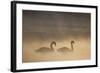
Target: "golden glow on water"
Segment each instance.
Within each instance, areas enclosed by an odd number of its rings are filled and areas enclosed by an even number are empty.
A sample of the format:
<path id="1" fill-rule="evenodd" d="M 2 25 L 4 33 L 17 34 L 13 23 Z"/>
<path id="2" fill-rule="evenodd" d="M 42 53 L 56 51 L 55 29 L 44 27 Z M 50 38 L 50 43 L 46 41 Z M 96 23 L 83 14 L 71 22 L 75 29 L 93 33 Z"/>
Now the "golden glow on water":
<path id="1" fill-rule="evenodd" d="M 51 47 L 49 45 L 52 41 L 51 40 L 45 41 L 38 41 L 40 40 L 37 41 L 33 40 L 32 42 L 32 40 L 29 42 L 24 42 L 23 47 L 23 62 L 32 62 L 47 61 L 52 61 L 67 60 L 79 60 L 86 59 L 90 59 L 90 53 L 91 49 L 90 44 L 90 39 L 86 38 L 88 39 L 84 38 L 82 38 L 81 40 L 81 38 L 73 40 L 75 41 L 75 42 L 73 46 L 74 46 L 74 50 L 71 52 L 67 52 L 67 51 L 63 53 L 64 52 L 58 52 L 57 49 L 58 49 L 65 46 L 65 47 L 69 47 L 67 48 L 71 49 L 71 46 L 70 41 L 73 39 L 69 38 L 71 39 L 63 40 L 64 41 L 59 41 L 55 40 L 57 44 L 56 45 L 55 47 L 54 45 L 54 52 L 44 53 L 39 53 L 34 50 L 41 48 L 39 47 Z"/>

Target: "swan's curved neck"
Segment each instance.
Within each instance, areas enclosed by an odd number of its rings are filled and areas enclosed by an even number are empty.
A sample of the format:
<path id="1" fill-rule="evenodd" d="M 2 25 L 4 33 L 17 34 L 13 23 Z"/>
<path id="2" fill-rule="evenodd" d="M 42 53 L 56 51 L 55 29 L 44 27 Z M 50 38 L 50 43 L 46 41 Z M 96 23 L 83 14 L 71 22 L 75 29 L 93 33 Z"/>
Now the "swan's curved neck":
<path id="1" fill-rule="evenodd" d="M 72 52 L 74 48 L 73 47 L 73 43 L 71 43 L 71 50 Z"/>
<path id="2" fill-rule="evenodd" d="M 56 46 L 56 42 L 52 42 L 50 45 L 50 47 L 53 51 L 54 50 L 53 45 Z"/>

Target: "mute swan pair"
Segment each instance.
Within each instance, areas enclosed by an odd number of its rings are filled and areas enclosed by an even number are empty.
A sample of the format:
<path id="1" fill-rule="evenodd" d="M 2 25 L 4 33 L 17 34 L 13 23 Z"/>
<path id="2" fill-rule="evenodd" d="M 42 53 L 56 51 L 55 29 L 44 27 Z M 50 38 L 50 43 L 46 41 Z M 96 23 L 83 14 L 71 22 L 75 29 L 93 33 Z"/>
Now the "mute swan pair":
<path id="1" fill-rule="evenodd" d="M 54 51 L 54 46 L 56 46 L 56 42 L 55 41 L 51 42 L 50 47 L 51 48 L 46 47 L 42 47 L 36 50 L 36 52 L 49 52 Z M 73 41 L 71 41 L 71 49 L 67 47 L 62 47 L 56 50 L 59 52 L 60 52 L 73 51 L 74 48 L 73 45 L 75 42 Z"/>

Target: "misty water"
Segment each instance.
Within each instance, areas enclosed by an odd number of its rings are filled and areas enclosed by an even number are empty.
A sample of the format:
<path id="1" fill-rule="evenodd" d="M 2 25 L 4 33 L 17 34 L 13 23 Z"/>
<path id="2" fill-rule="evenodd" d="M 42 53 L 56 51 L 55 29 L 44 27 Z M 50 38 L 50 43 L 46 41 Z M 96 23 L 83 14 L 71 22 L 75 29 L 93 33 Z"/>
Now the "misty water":
<path id="1" fill-rule="evenodd" d="M 54 38 L 49 39 L 45 38 L 45 40 L 42 36 L 41 38 L 36 37 L 32 37 L 31 39 L 31 37 L 26 40 L 23 41 L 23 62 L 33 62 L 48 61 L 53 61 L 68 60 L 83 60 L 90 59 L 91 56 L 90 55 L 91 49 L 90 40 L 89 36 L 83 36 L 77 37 L 73 36 L 71 37 L 72 36 L 65 38 L 63 37 L 62 39 Z M 50 49 L 50 44 L 53 40 L 54 41 L 56 42 L 56 46 L 52 47 L 54 48 L 54 51 L 50 52 L 37 52 L 35 51 L 41 47 L 49 47 Z M 73 45 L 74 50 L 72 51 L 58 52 L 57 50 L 62 47 L 69 47 L 67 48 L 71 49 L 71 43 L 72 39 L 75 43 Z M 30 34 L 31 36 L 33 35 L 31 34 Z"/>
<path id="2" fill-rule="evenodd" d="M 38 62 L 53 61 L 74 60 L 83 60 L 90 59 L 91 57 L 91 49 L 93 49 L 89 46 L 91 46 L 91 31 L 90 33 L 91 28 L 90 18 L 90 14 L 88 13 L 80 13 L 62 12 L 57 12 L 43 11 L 39 11 L 23 10 L 23 31 L 22 38 L 23 40 L 22 44 L 23 48 L 22 49 L 22 60 L 24 63 L 31 62 Z M 50 48 L 50 44 L 53 40 L 54 41 L 56 42 L 56 46 L 53 46 L 53 51 L 51 52 L 36 52 L 36 50 L 42 47 L 46 47 Z M 57 50 L 62 47 L 68 47 L 68 49 L 71 49 L 71 41 L 74 41 L 75 43 L 73 45 L 74 50 L 72 51 L 58 52 Z"/>

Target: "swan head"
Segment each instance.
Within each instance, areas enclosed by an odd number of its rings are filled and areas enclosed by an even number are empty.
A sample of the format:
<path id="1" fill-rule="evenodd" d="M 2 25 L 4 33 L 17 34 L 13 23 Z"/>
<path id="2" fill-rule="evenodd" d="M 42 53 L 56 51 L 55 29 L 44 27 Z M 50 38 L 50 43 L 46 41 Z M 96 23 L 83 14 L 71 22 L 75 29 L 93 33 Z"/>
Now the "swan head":
<path id="1" fill-rule="evenodd" d="M 73 44 L 76 42 L 72 41 L 70 42 Z"/>
<path id="2" fill-rule="evenodd" d="M 52 44 L 56 46 L 56 42 L 54 41 L 52 41 Z"/>

